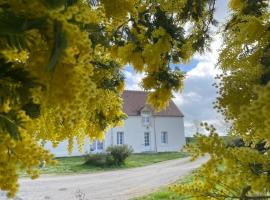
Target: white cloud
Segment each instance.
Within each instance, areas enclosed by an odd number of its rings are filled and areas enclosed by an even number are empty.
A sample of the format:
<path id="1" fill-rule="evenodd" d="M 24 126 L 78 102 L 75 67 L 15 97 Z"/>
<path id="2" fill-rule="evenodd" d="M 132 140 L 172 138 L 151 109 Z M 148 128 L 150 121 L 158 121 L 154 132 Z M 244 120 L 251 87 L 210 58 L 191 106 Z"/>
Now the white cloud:
<path id="1" fill-rule="evenodd" d="M 142 90 L 142 89 L 139 84 L 144 76 L 144 73 L 136 73 L 129 71 L 125 70 L 124 72 L 126 79 L 126 85 L 125 89 L 130 90 Z"/>
<path id="2" fill-rule="evenodd" d="M 219 72 L 219 70 L 215 67 L 215 63 L 211 62 L 201 61 L 200 60 L 196 67 L 191 70 L 188 72 L 187 73 L 187 78 L 185 79 L 191 79 L 203 77 L 209 77 L 207 76 L 215 77 Z"/>
<path id="3" fill-rule="evenodd" d="M 209 62 L 213 63 L 217 63 L 218 59 L 219 51 L 221 47 L 222 41 L 222 36 L 219 34 L 217 34 L 217 35 L 213 37 L 213 40 L 210 45 L 210 50 L 206 52 L 203 54 L 195 54 L 194 59 L 201 61 Z"/>
<path id="4" fill-rule="evenodd" d="M 228 4 L 229 1 L 221 0 L 217 0 L 216 3 L 216 10 L 214 16 L 215 19 L 219 21 L 217 22 L 223 23 L 227 20 L 229 11 Z"/>

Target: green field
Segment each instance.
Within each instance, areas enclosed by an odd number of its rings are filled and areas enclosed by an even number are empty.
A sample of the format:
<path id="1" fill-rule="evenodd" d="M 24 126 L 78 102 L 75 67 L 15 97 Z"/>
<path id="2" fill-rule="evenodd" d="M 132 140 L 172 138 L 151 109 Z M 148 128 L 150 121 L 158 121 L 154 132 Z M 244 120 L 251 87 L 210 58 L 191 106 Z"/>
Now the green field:
<path id="1" fill-rule="evenodd" d="M 179 152 L 171 152 L 167 153 L 160 153 L 150 154 L 151 153 L 144 154 L 132 154 L 126 161 L 125 165 L 119 166 L 114 166 L 98 167 L 84 164 L 85 160 L 84 156 L 78 157 L 70 157 L 57 158 L 55 159 L 59 162 L 55 165 L 51 166 L 47 166 L 43 168 L 41 168 L 41 174 L 61 174 L 84 173 L 100 171 L 111 170 L 121 169 L 144 166 L 163 161 L 185 157 L 187 156 L 187 153 Z M 25 176 L 24 172 L 22 175 Z"/>

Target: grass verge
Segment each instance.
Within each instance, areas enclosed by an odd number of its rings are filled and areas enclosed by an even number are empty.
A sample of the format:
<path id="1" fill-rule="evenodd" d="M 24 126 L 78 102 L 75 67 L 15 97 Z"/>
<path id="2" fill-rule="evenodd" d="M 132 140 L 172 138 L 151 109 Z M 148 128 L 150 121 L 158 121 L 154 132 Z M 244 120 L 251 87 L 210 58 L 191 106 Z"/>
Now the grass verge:
<path id="1" fill-rule="evenodd" d="M 165 186 L 167 187 L 162 187 L 157 191 L 148 195 L 139 198 L 133 199 L 136 200 L 189 200 L 190 198 L 191 197 L 180 195 L 182 194 L 178 194 L 169 189 L 169 186 Z M 193 181 L 193 174 L 189 175 L 183 179 L 178 181 L 178 182 L 175 183 L 181 184 Z"/>
<path id="2" fill-rule="evenodd" d="M 163 161 L 181 158 L 188 156 L 188 154 L 183 152 L 168 152 L 164 153 L 158 153 L 152 154 L 148 153 L 142 154 L 133 154 L 128 158 L 127 159 L 124 165 L 118 166 L 112 166 L 98 167 L 84 164 L 85 160 L 83 156 L 73 157 L 69 157 L 57 158 L 55 159 L 59 162 L 55 165 L 51 166 L 47 166 L 43 168 L 40 169 L 40 173 L 43 174 L 68 174 L 83 173 L 87 173 L 101 171 L 105 171 L 112 170 L 129 168 L 138 167 L 144 166 Z M 22 172 L 21 176 L 26 176 L 26 174 Z"/>

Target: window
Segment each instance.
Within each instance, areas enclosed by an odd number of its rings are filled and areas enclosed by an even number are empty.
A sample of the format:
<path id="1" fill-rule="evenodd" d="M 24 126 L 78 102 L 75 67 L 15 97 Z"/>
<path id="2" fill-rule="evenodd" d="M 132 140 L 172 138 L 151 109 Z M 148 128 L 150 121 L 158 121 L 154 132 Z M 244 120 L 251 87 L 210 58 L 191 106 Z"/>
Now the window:
<path id="1" fill-rule="evenodd" d="M 150 133 L 149 132 L 145 132 L 144 135 L 144 145 L 146 146 L 150 146 Z"/>
<path id="2" fill-rule="evenodd" d="M 98 139 L 97 144 L 97 150 L 103 150 L 103 142 L 100 142 Z"/>
<path id="3" fill-rule="evenodd" d="M 94 141 L 91 143 L 90 150 L 91 151 L 95 151 L 96 149 L 96 141 Z"/>
<path id="4" fill-rule="evenodd" d="M 164 131 L 165 132 L 161 132 L 161 143 L 164 144 L 168 144 L 168 133 Z"/>
<path id="5" fill-rule="evenodd" d="M 150 124 L 150 117 L 148 116 L 143 116 L 142 119 L 144 125 L 146 125 Z"/>
<path id="6" fill-rule="evenodd" d="M 124 132 L 117 132 L 117 145 L 123 145 L 124 143 Z"/>
<path id="7" fill-rule="evenodd" d="M 91 145 L 90 147 L 90 151 L 103 150 L 103 141 L 101 142 L 98 140 L 94 140 Z"/>

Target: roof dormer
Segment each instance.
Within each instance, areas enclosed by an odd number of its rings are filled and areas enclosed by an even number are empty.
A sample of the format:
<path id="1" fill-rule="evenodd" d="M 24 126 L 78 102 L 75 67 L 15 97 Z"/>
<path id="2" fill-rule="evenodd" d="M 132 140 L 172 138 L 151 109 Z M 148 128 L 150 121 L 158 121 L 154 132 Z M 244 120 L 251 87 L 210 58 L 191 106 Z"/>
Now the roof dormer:
<path id="1" fill-rule="evenodd" d="M 149 126 L 151 123 L 151 119 L 150 121 L 151 117 L 152 111 L 150 107 L 146 105 L 140 110 L 140 114 L 142 118 L 142 124 L 145 126 Z"/>

